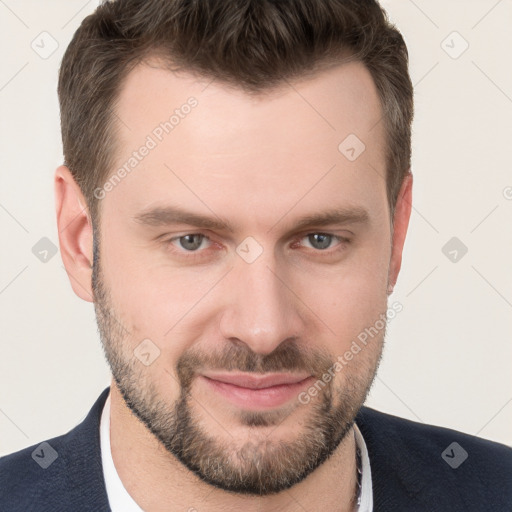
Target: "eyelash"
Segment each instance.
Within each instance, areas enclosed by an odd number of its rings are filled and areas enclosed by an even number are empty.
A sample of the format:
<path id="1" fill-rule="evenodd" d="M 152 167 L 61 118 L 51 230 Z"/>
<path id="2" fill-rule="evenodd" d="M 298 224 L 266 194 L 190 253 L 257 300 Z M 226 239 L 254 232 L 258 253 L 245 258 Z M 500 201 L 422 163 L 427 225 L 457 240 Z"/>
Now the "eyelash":
<path id="1" fill-rule="evenodd" d="M 298 242 L 311 235 L 322 235 L 329 236 L 338 241 L 338 242 L 334 247 L 322 250 L 313 248 L 306 248 L 317 253 L 320 255 L 332 255 L 337 252 L 343 250 L 344 246 L 351 243 L 352 239 L 331 233 L 318 231 L 319 232 L 310 232 L 300 236 L 293 241 L 291 245 L 294 245 Z M 198 259 L 205 258 L 204 254 L 208 248 L 202 250 L 198 249 L 194 251 L 188 251 L 184 249 L 180 250 L 171 248 L 171 252 L 176 255 L 181 256 L 189 261 L 193 261 Z M 166 247 L 174 247 L 173 242 L 178 240 L 186 236 L 201 235 L 204 237 L 202 241 L 207 240 L 211 243 L 216 244 L 207 235 L 197 232 L 190 232 L 164 240 L 163 243 Z"/>

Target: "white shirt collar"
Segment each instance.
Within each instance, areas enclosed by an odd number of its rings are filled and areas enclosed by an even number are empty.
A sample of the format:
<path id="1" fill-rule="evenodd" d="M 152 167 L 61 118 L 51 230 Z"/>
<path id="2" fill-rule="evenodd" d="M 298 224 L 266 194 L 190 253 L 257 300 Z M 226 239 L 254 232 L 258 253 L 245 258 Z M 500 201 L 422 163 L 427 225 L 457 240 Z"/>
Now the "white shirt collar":
<path id="1" fill-rule="evenodd" d="M 110 395 L 109 393 L 102 412 L 100 423 L 100 437 L 101 457 L 106 488 L 109 504 L 113 512 L 144 512 L 126 490 L 118 474 L 113 461 L 110 442 Z M 371 472 L 369 457 L 366 445 L 358 426 L 354 423 L 354 429 L 356 442 L 361 452 L 362 466 L 362 476 L 361 501 L 357 512 L 373 512 L 373 498 Z"/>
<path id="2" fill-rule="evenodd" d="M 144 512 L 126 490 L 118 474 L 113 461 L 110 442 L 110 393 L 109 393 L 102 412 L 100 424 L 100 442 L 102 463 L 107 495 L 112 512 Z"/>
<path id="3" fill-rule="evenodd" d="M 362 467 L 361 490 L 361 500 L 357 512 L 373 512 L 373 494 L 371 470 L 368 452 L 364 439 L 356 423 L 354 421 L 354 429 L 357 446 L 359 447 L 361 453 Z"/>

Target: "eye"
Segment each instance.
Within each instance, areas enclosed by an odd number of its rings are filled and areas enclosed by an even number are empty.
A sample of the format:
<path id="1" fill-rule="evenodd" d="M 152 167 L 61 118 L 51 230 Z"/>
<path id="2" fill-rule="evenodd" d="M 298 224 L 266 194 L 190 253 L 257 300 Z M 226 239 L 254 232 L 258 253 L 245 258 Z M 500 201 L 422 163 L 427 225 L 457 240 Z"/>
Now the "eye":
<path id="1" fill-rule="evenodd" d="M 331 247 L 332 241 L 338 241 L 339 244 L 341 240 L 342 241 L 349 241 L 338 236 L 326 233 L 311 233 L 302 238 L 302 240 L 307 240 L 307 241 L 313 249 L 321 250 L 325 250 Z"/>
<path id="2" fill-rule="evenodd" d="M 205 235 L 198 233 L 192 233 L 170 239 L 169 242 L 179 248 L 183 249 L 187 252 L 194 252 L 198 251 L 201 247 L 204 241 L 209 239 Z"/>

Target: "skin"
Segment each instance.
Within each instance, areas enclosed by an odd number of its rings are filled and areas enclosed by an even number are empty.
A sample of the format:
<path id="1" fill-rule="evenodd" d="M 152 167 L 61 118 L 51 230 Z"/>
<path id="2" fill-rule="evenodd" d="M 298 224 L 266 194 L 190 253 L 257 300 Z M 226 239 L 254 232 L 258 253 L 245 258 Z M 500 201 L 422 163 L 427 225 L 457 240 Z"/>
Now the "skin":
<path id="1" fill-rule="evenodd" d="M 96 277 L 109 300 L 99 305 L 98 286 L 93 290 L 93 227 L 83 195 L 65 165 L 58 168 L 55 175 L 56 207 L 62 258 L 75 294 L 87 302 L 94 300 L 103 341 L 129 376 L 134 377 L 139 400 L 160 400 L 159 409 L 170 412 L 181 394 L 176 363 L 187 354 L 199 353 L 201 368 L 207 368 L 231 347 L 254 362 L 277 361 L 279 351 L 293 343 L 310 375 L 318 375 L 313 356 L 323 354 L 332 362 L 347 351 L 360 332 L 375 323 L 387 308 L 387 298 L 398 276 L 411 207 L 412 175 L 403 182 L 392 220 L 385 187 L 385 149 L 382 111 L 373 80 L 363 64 L 350 62 L 258 97 L 184 73 L 176 74 L 152 64 L 135 67 L 123 85 L 115 112 L 119 115 L 117 169 L 157 126 L 193 95 L 199 104 L 122 180 L 101 200 L 100 261 L 96 261 Z M 128 406 L 114 378 L 111 387 L 111 441 L 114 464 L 127 491 L 144 510 L 270 511 L 323 510 L 352 510 L 355 487 L 355 442 L 350 424 L 328 459 L 292 487 L 267 495 L 232 493 L 205 482 L 174 457 Z M 234 465 L 241 464 L 236 455 L 250 442 L 256 453 L 264 457 L 266 448 L 300 439 L 329 391 L 334 406 L 340 406 L 343 393 L 348 396 L 342 408 L 351 420 L 364 400 L 378 366 L 385 335 L 383 328 L 306 406 L 294 400 L 271 411 L 273 416 L 255 412 L 270 424 L 248 427 L 241 407 L 232 404 L 193 373 L 190 384 L 189 411 Z M 157 205 L 171 205 L 233 223 L 233 232 L 184 224 L 149 226 L 134 221 L 136 214 Z M 333 208 L 357 209 L 367 212 L 367 221 L 314 226 L 296 232 L 297 218 Z M 366 150 L 351 163 L 337 147 L 352 132 L 365 143 Z M 160 350 L 159 356 L 147 367 L 132 355 L 143 339 L 150 339 Z M 194 256 L 171 238 L 199 232 L 208 237 Z M 248 237 L 253 237 L 264 251 L 249 264 L 235 250 Z M 315 249 L 307 234 L 328 233 L 350 240 L 333 239 L 327 250 Z M 101 318 L 107 307 L 111 316 Z"/>

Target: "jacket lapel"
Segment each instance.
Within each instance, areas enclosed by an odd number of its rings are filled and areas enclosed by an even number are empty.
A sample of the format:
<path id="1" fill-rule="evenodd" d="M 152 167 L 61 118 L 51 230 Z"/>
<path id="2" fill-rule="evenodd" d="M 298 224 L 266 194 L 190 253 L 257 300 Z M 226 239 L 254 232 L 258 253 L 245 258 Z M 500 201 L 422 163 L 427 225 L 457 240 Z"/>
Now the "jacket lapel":
<path id="1" fill-rule="evenodd" d="M 62 510 L 74 510 L 102 512 L 110 512 L 102 468 L 99 432 L 99 427 L 102 410 L 110 389 L 106 388 L 101 394 L 86 417 L 83 422 L 65 436 L 65 442 L 58 448 L 59 456 L 64 464 L 63 470 L 64 474 L 66 493 L 72 508 L 63 508 Z M 61 510 L 62 504 L 61 502 L 59 508 L 54 510 Z"/>

